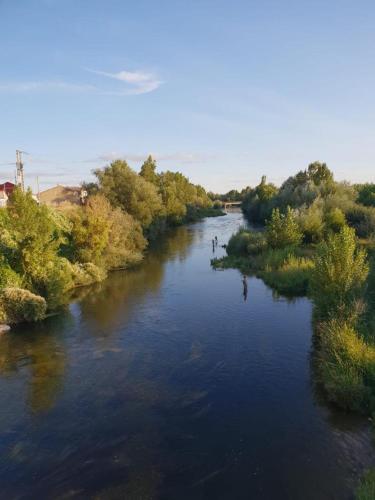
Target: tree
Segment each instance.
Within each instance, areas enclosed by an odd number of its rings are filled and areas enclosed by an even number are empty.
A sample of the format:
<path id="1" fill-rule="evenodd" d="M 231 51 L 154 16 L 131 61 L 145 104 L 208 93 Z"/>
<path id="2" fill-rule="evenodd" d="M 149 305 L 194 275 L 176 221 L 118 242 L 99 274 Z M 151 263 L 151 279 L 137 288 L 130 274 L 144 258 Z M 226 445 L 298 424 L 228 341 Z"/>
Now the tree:
<path id="1" fill-rule="evenodd" d="M 21 279 L 24 286 L 28 289 L 45 297 L 50 306 L 55 306 L 64 292 L 70 284 L 70 275 L 67 269 L 65 260 L 59 257 L 58 252 L 62 239 L 62 235 L 54 221 L 50 211 L 45 205 L 38 205 L 32 196 L 31 190 L 24 193 L 18 188 L 13 191 L 10 198 L 6 217 L 1 217 L 0 228 L 0 246 L 3 257 L 3 265 L 8 265 Z"/>
<path id="2" fill-rule="evenodd" d="M 319 186 L 323 183 L 333 183 L 333 173 L 329 169 L 326 164 L 316 161 L 309 165 L 307 171 L 309 179 L 313 181 L 315 185 Z"/>
<path id="3" fill-rule="evenodd" d="M 292 210 L 289 206 L 286 213 L 282 214 L 278 208 L 273 210 L 270 220 L 267 221 L 266 226 L 266 237 L 269 245 L 274 248 L 281 248 L 289 246 L 298 246 L 302 241 L 303 235 L 296 220 Z"/>
<path id="4" fill-rule="evenodd" d="M 346 219 L 344 214 L 340 208 L 336 207 L 337 208 L 333 208 L 326 213 L 325 217 L 325 221 L 326 229 L 335 232 L 339 232 L 346 224 Z"/>
<path id="5" fill-rule="evenodd" d="M 366 206 L 371 206 L 375 207 L 375 184 L 373 183 L 365 183 L 367 184 L 360 185 L 358 188 L 358 199 L 357 197 L 358 202 Z"/>
<path id="6" fill-rule="evenodd" d="M 113 207 L 118 207 L 130 214 L 146 228 L 152 223 L 154 219 L 162 215 L 163 210 L 162 201 L 155 186 L 137 174 L 122 160 L 116 160 L 103 169 L 99 169 L 94 172 L 98 180 L 101 193 L 105 195 Z"/>
<path id="7" fill-rule="evenodd" d="M 321 316 L 327 316 L 331 313 L 351 314 L 354 308 L 354 302 L 360 297 L 369 269 L 366 257 L 366 252 L 362 249 L 357 248 L 356 238 L 354 229 L 347 226 L 344 226 L 339 233 L 333 233 L 329 235 L 327 241 L 322 243 L 318 246 L 315 261 L 315 267 L 312 273 L 310 288 L 311 294 Z"/>
<path id="8" fill-rule="evenodd" d="M 153 159 L 151 155 L 149 155 L 145 162 L 143 164 L 141 168 L 140 173 L 139 175 L 143 177 L 144 179 L 153 184 L 157 184 L 158 176 L 156 173 L 156 163 L 154 159 Z"/>
<path id="9" fill-rule="evenodd" d="M 112 209 L 107 199 L 102 195 L 94 195 L 88 199 L 86 206 L 77 209 L 69 215 L 72 225 L 68 255 L 73 262 L 87 263 L 90 262 L 101 266 L 102 256 L 109 242 L 110 224 L 109 220 Z"/>
<path id="10" fill-rule="evenodd" d="M 142 259 L 142 253 L 147 243 L 143 235 L 141 225 L 130 215 L 124 212 L 119 208 L 112 208 L 107 199 L 102 195 L 96 195 L 89 198 L 86 206 L 79 208 L 71 214 L 72 227 L 69 247 L 67 253 L 73 261 L 83 264 L 91 263 L 106 269 L 110 269 L 127 266 L 138 262 Z"/>

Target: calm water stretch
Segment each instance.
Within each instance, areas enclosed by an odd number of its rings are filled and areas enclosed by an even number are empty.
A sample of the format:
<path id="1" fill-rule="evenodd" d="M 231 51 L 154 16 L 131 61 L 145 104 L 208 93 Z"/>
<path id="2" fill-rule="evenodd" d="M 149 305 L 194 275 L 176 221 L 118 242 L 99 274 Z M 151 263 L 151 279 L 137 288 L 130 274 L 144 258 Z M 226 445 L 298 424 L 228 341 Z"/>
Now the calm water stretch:
<path id="1" fill-rule="evenodd" d="M 216 257 L 226 252 L 220 247 L 243 222 L 240 212 L 179 228 L 156 245 L 138 269 L 114 273 L 100 286 L 80 290 L 69 310 L 40 324 L 16 329 L 0 338 L 0 450 L 0 498 L 5 499 L 115 499 L 138 500 L 230 499 L 303 500 L 350 499 L 359 475 L 374 459 L 368 421 L 331 409 L 316 390 L 313 375 L 313 353 L 310 302 L 306 299 L 291 301 L 277 297 L 257 278 L 247 278 L 247 298 L 240 273 L 234 270 L 215 271 L 209 266 L 213 253 L 212 240 L 217 234 L 219 245 L 213 250 Z"/>

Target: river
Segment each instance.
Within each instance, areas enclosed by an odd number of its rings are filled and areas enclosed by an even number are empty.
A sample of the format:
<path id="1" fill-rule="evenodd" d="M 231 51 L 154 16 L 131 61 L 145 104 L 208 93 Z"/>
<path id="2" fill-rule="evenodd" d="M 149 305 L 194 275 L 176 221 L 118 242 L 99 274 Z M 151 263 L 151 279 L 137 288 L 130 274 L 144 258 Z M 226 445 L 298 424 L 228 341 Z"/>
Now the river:
<path id="1" fill-rule="evenodd" d="M 175 230 L 152 248 L 141 266 L 131 271 L 115 272 L 101 285 L 80 290 L 68 310 L 37 325 L 19 327 L 0 337 L 0 499 L 39 499 L 213 500 L 230 499 L 301 500 L 350 499 L 359 474 L 375 460 L 367 420 L 337 411 L 325 403 L 314 382 L 312 362 L 311 302 L 303 298 L 291 301 L 274 295 L 261 280 L 249 277 L 246 298 L 240 273 L 236 270 L 214 271 L 209 260 L 226 252 L 221 247 L 244 221 L 241 214 L 235 212 Z M 213 251 L 212 240 L 216 234 L 220 243 Z"/>

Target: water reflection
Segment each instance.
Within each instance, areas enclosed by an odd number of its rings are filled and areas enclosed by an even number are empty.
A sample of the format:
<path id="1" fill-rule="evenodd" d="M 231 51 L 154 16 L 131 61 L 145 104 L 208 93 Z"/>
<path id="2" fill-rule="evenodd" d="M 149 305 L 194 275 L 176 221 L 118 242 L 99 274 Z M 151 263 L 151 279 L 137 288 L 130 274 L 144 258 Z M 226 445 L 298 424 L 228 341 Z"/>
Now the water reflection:
<path id="1" fill-rule="evenodd" d="M 48 332 L 38 331 L 34 327 L 33 331 L 23 332 L 19 332 L 15 335 L 5 335 L 0 338 L 0 374 L 10 377 L 17 372 L 27 369 L 28 375 L 28 383 L 27 402 L 28 406 L 33 413 L 37 413 L 51 409 L 56 401 L 58 395 L 62 388 L 66 365 L 66 354 L 64 345 Z"/>

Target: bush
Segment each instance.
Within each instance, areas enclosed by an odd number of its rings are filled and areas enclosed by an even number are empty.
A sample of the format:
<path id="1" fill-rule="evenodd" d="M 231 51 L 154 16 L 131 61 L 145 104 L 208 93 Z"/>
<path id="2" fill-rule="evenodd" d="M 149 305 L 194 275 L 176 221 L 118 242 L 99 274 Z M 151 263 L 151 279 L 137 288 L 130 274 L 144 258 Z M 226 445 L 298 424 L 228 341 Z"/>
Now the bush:
<path id="1" fill-rule="evenodd" d="M 47 308 L 46 302 L 44 298 L 34 294 L 27 290 L 16 288 L 4 288 L 0 294 L 0 321 L 8 323 L 17 323 L 42 320 L 45 316 Z"/>
<path id="2" fill-rule="evenodd" d="M 281 248 L 289 246 L 298 246 L 302 241 L 303 235 L 299 227 L 292 210 L 288 206 L 286 214 L 281 214 L 278 208 L 277 208 L 272 211 L 271 219 L 266 222 L 266 238 L 269 245 L 273 248 Z"/>
<path id="3" fill-rule="evenodd" d="M 315 304 L 319 312 L 323 317 L 332 314 L 337 314 L 339 310 L 341 314 L 352 314 L 355 301 L 360 297 L 369 269 L 366 259 L 366 252 L 362 249 L 357 249 L 355 233 L 353 229 L 346 226 L 339 233 L 330 235 L 327 240 L 319 245 L 314 259 L 315 267 L 312 273 L 310 291 Z"/>
<path id="4" fill-rule="evenodd" d="M 356 234 L 362 238 L 366 238 L 370 237 L 375 234 L 375 208 L 371 207 L 367 207 L 358 205 L 353 205 L 346 213 L 346 217 L 348 224 L 356 230 Z"/>
<path id="5" fill-rule="evenodd" d="M 244 228 L 240 228 L 240 229 L 237 233 L 232 235 L 228 243 L 226 251 L 228 255 L 238 256 L 243 255 L 247 255 L 247 248 L 250 241 L 251 236 L 249 231 L 245 230 Z"/>
<path id="6" fill-rule="evenodd" d="M 328 212 L 325 216 L 325 225 L 327 230 L 329 231 L 338 232 L 346 225 L 346 221 L 345 216 L 341 209 L 336 207 L 328 211 Z"/>
<path id="7" fill-rule="evenodd" d="M 266 284 L 277 290 L 280 293 L 292 295 L 305 295 L 308 289 L 311 272 L 313 265 L 313 260 L 302 257 L 297 257 L 293 255 L 289 255 L 280 266 L 273 270 L 270 266 L 267 266 L 265 270 L 261 275 Z"/>
<path id="8" fill-rule="evenodd" d="M 0 264 L 0 290 L 4 288 L 12 287 L 19 288 L 22 286 L 22 279 L 20 275 L 18 274 L 13 270 L 11 268 L 8 264 Z"/>
<path id="9" fill-rule="evenodd" d="M 331 320 L 320 325 L 322 381 L 330 400 L 344 408 L 359 411 L 368 410 L 371 403 L 374 387 L 375 347 L 368 344 L 360 337 L 348 321 L 338 320 Z"/>
<path id="10" fill-rule="evenodd" d="M 77 263 L 75 264 L 71 264 L 70 266 L 72 277 L 73 282 L 75 287 L 86 286 L 98 282 L 103 281 L 106 277 L 106 271 L 92 263 L 88 263 L 82 264 Z"/>
<path id="11" fill-rule="evenodd" d="M 323 218 L 323 204 L 321 199 L 319 197 L 310 207 L 305 207 L 299 211 L 296 219 L 301 230 L 303 234 L 303 238 L 305 243 L 315 243 L 321 241 L 323 234 L 324 225 Z"/>

